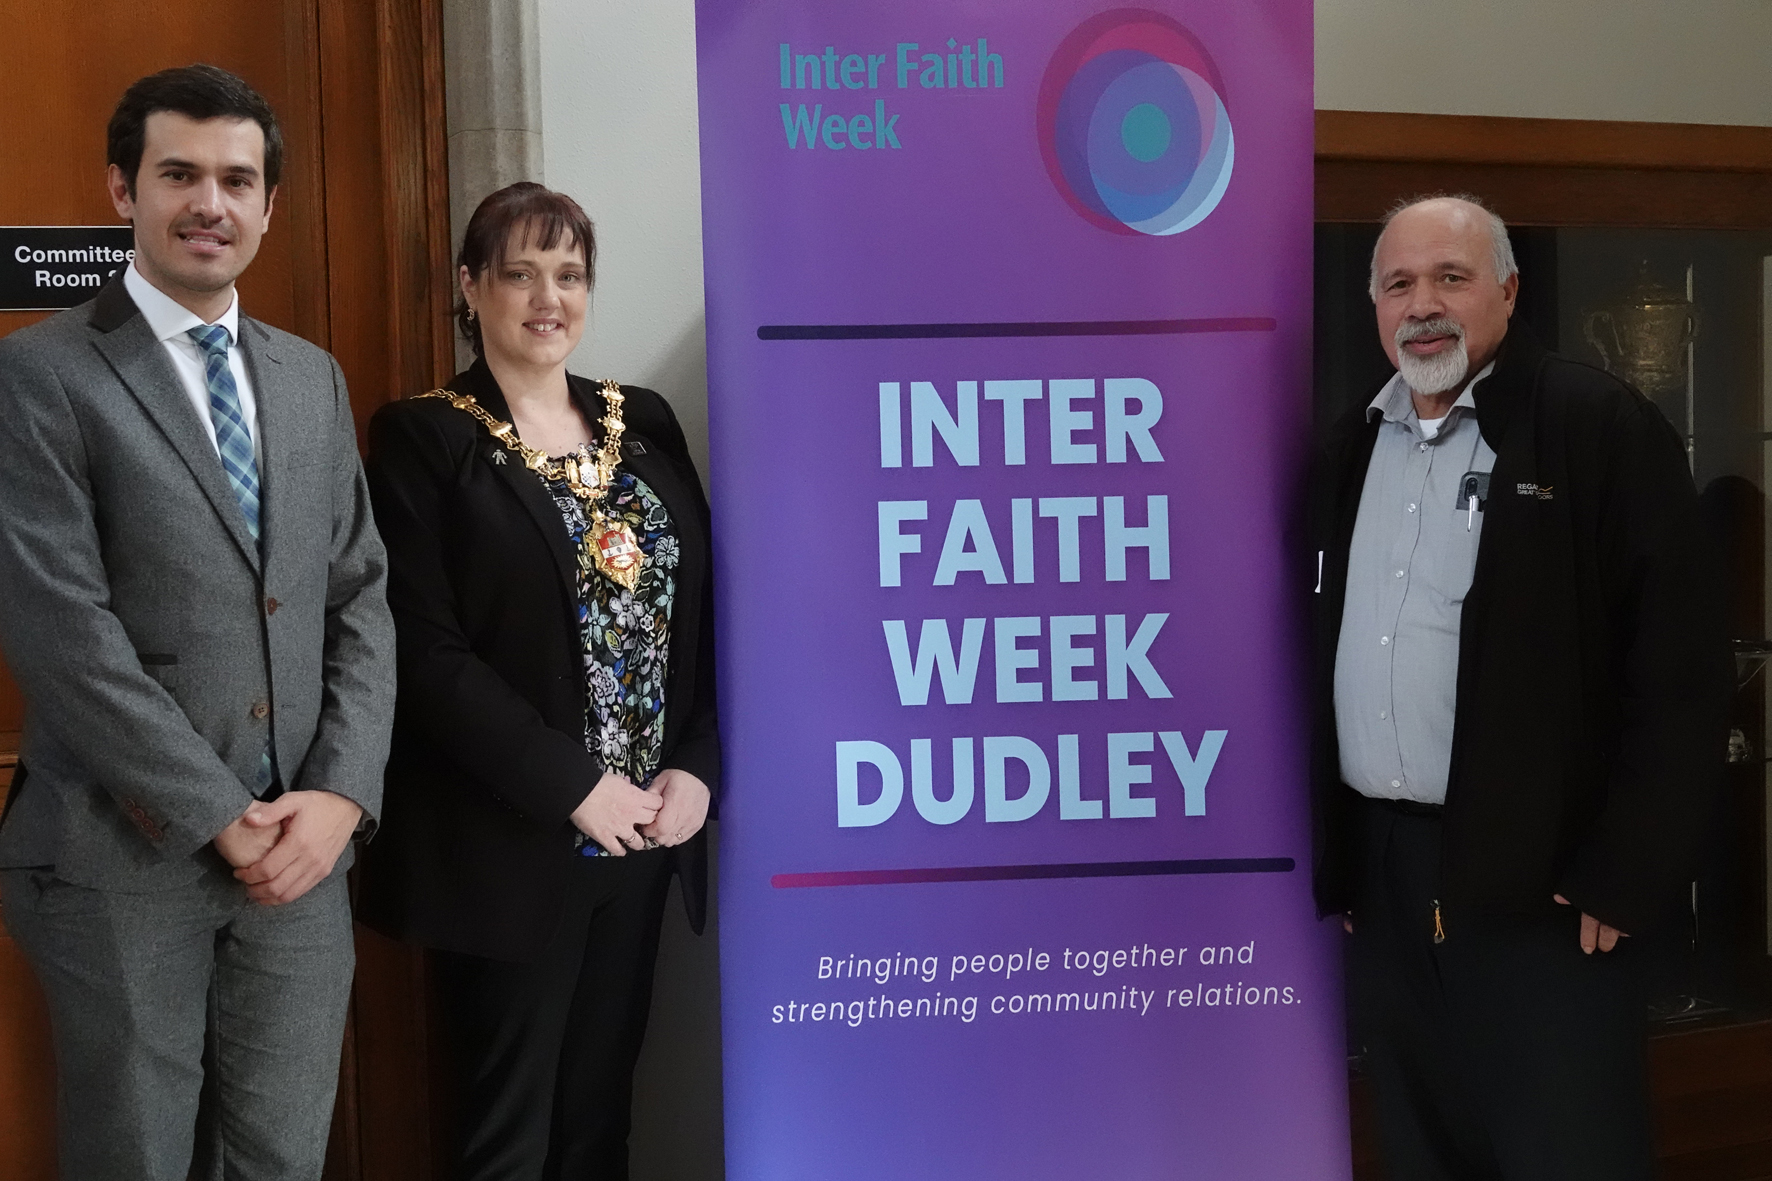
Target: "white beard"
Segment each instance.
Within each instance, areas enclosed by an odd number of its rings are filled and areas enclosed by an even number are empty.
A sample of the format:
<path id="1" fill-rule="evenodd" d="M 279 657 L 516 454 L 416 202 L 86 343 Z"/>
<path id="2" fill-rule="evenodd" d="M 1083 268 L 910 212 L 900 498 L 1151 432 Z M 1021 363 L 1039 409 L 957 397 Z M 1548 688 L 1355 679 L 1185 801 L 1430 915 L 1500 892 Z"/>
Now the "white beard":
<path id="1" fill-rule="evenodd" d="M 1469 369 L 1469 356 L 1461 333 L 1454 348 L 1426 357 L 1416 357 L 1401 346 L 1403 342 L 1398 341 L 1398 370 L 1412 391 L 1429 397 L 1457 388 L 1464 381 Z"/>

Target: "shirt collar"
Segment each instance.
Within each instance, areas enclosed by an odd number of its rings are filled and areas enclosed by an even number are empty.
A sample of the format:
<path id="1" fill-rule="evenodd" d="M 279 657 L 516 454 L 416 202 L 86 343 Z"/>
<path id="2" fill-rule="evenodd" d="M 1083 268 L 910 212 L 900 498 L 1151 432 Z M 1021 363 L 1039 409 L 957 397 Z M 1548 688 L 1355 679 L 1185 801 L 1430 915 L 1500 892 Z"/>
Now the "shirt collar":
<path id="1" fill-rule="evenodd" d="M 1413 423 L 1418 421 L 1410 388 L 1399 371 L 1390 379 L 1368 406 L 1367 413 L 1368 422 L 1376 414 L 1382 415 L 1386 421 L 1401 423 Z M 1493 360 L 1479 371 L 1454 402 L 1452 409 L 1463 408 L 1475 412 L 1474 392 L 1477 385 L 1491 375 L 1496 366 Z"/>
<path id="2" fill-rule="evenodd" d="M 163 343 L 174 340 L 187 341 L 189 329 L 205 326 L 205 321 L 158 289 L 139 272 L 132 261 L 124 273 L 124 285 L 158 341 Z M 226 311 L 215 322 L 228 332 L 231 345 L 238 342 L 239 300 L 237 290 Z"/>

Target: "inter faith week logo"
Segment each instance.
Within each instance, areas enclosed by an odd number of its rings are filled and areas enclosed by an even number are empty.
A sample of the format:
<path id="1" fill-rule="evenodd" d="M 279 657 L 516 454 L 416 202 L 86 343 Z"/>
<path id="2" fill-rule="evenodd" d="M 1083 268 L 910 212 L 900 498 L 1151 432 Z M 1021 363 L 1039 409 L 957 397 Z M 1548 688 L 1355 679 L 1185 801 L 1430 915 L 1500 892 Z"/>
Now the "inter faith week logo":
<path id="1" fill-rule="evenodd" d="M 1172 18 L 1147 10 L 1119 9 L 1086 20 L 1062 42 L 1048 65 L 1037 100 L 1042 155 L 1054 184 L 1078 213 L 1101 228 L 1122 234 L 1173 235 L 1194 227 L 1212 212 L 1226 192 L 1234 163 L 1234 139 L 1219 69 L 1198 39 Z"/>

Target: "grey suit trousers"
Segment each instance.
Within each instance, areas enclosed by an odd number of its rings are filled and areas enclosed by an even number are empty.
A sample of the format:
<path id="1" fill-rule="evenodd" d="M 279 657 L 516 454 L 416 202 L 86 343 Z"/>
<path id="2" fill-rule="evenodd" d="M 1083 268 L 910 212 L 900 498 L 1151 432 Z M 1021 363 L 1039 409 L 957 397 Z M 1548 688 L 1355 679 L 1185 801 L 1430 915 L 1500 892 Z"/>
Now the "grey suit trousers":
<path id="1" fill-rule="evenodd" d="M 271 908 L 252 903 L 218 855 L 196 881 L 148 893 L 124 893 L 74 885 L 43 869 L 0 870 L 8 927 L 38 973 L 50 1007 L 57 1064 L 60 1171 L 64 1181 L 318 1181 L 327 1142 L 354 959 L 351 919 L 343 867 L 292 904 Z"/>

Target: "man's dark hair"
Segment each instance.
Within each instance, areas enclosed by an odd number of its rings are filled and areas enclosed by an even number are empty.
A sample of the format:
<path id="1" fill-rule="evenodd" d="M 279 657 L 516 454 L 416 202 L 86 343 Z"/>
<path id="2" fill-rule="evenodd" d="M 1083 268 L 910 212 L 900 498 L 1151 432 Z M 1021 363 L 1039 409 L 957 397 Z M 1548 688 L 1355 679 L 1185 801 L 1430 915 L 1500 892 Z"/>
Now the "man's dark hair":
<path id="1" fill-rule="evenodd" d="M 564 242 L 579 249 L 585 261 L 587 289 L 594 283 L 596 244 L 592 222 L 573 198 L 533 182 L 517 182 L 486 196 L 470 217 L 457 260 L 457 269 L 465 267 L 476 282 L 503 266 L 513 230 L 523 228 L 523 241 L 545 252 Z M 455 312 L 458 328 L 477 356 L 483 356 L 483 344 L 479 324 L 470 317 L 468 305 L 459 293 Z"/>
<path id="2" fill-rule="evenodd" d="M 221 118 L 256 121 L 264 135 L 264 182 L 267 199 L 280 180 L 284 145 L 279 125 L 270 104 L 238 75 L 204 63 L 164 70 L 139 79 L 126 90 L 113 113 L 107 129 L 107 163 L 116 165 L 124 175 L 131 198 L 135 196 L 136 182 L 143 155 L 147 118 L 155 112 L 173 112 L 200 121 Z"/>

